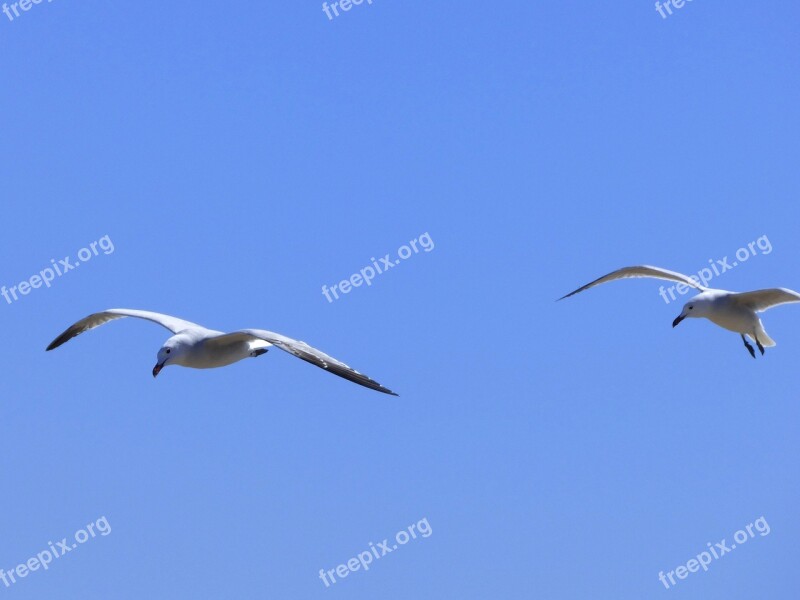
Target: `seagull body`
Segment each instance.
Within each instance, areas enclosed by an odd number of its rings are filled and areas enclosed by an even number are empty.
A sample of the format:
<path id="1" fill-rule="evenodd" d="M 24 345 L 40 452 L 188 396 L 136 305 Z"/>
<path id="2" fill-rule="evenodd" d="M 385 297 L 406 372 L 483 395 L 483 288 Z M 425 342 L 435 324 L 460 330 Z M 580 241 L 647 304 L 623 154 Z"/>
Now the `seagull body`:
<path id="1" fill-rule="evenodd" d="M 749 353 L 755 358 L 755 352 L 747 340 L 747 336 L 755 341 L 761 353 L 764 354 L 764 347 L 771 347 L 777 345 L 766 332 L 757 313 L 785 303 L 800 302 L 800 294 L 792 290 L 784 288 L 773 288 L 740 293 L 704 287 L 696 276 L 689 277 L 677 272 L 650 266 L 643 265 L 619 269 L 583 286 L 559 299 L 563 299 L 600 284 L 619 279 L 647 277 L 675 281 L 697 289 L 700 293 L 688 300 L 680 313 L 673 322 L 673 328 L 686 318 L 706 318 L 722 328 L 739 333 Z"/>
<path id="2" fill-rule="evenodd" d="M 156 312 L 128 309 L 110 309 L 105 311 L 92 314 L 69 327 L 47 347 L 47 351 L 53 350 L 78 335 L 113 320 L 128 317 L 145 319 L 163 326 L 174 334 L 163 345 L 158 353 L 157 362 L 152 372 L 154 378 L 166 366 L 175 365 L 199 369 L 217 368 L 229 365 L 246 358 L 259 356 L 267 352 L 270 347 L 275 346 L 319 367 L 365 387 L 388 394 L 397 395 L 370 378 L 356 371 L 340 361 L 300 341 L 272 332 L 256 329 L 246 329 L 228 333 L 209 329 L 194 323 Z"/>

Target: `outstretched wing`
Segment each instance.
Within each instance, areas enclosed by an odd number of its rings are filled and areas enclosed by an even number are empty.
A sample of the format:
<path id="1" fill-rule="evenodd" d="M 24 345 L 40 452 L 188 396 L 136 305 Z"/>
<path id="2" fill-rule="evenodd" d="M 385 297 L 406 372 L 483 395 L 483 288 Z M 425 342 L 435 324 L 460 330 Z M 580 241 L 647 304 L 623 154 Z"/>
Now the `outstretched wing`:
<path id="1" fill-rule="evenodd" d="M 558 299 L 560 300 L 566 298 L 593 287 L 613 280 L 629 278 L 654 278 L 675 281 L 695 288 L 702 292 L 708 289 L 700 284 L 696 277 L 694 279 L 683 274 L 652 266 L 643 265 L 639 266 L 624 267 L 597 279 Z"/>
<path id="2" fill-rule="evenodd" d="M 738 304 L 749 308 L 757 312 L 761 312 L 778 305 L 789 303 L 800 302 L 800 294 L 792 290 L 784 288 L 773 288 L 741 293 L 737 293 L 732 296 L 732 301 Z"/>
<path id="3" fill-rule="evenodd" d="M 50 343 L 46 350 L 50 351 L 58 347 L 74 337 L 113 320 L 128 317 L 140 318 L 154 322 L 175 333 L 192 328 L 205 329 L 194 323 L 156 312 L 128 309 L 110 309 L 102 312 L 95 313 L 75 323 Z"/>
<path id="4" fill-rule="evenodd" d="M 246 329 L 213 338 L 208 343 L 229 343 L 238 339 L 244 341 L 263 340 L 299 358 L 348 380 L 373 390 L 396 396 L 397 394 L 365 375 L 358 372 L 342 362 L 314 348 L 303 342 L 270 331 L 255 329 Z"/>

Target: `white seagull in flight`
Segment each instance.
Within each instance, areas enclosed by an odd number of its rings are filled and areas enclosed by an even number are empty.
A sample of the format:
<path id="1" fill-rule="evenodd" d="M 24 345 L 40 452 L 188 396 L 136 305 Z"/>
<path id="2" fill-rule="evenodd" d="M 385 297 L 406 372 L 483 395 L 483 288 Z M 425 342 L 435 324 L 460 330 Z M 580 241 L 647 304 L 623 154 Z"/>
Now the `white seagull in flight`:
<path id="1" fill-rule="evenodd" d="M 754 359 L 755 351 L 745 336 L 754 340 L 763 356 L 765 347 L 771 347 L 776 345 L 764 329 L 761 321 L 757 314 L 775 306 L 787 303 L 800 302 L 800 293 L 784 288 L 773 288 L 740 293 L 704 287 L 695 278 L 691 278 L 679 273 L 651 266 L 633 266 L 619 269 L 575 290 L 559 299 L 563 299 L 600 284 L 618 279 L 647 277 L 675 281 L 698 289 L 701 293 L 689 299 L 672 325 L 676 326 L 687 317 L 706 318 L 721 327 L 740 334 L 745 346 Z"/>
<path id="2" fill-rule="evenodd" d="M 246 329 L 228 333 L 208 329 L 200 325 L 167 315 L 148 311 L 125 309 L 110 309 L 89 316 L 72 325 L 52 342 L 46 350 L 53 350 L 78 335 L 113 320 L 128 317 L 135 317 L 155 322 L 175 334 L 166 341 L 157 354 L 157 363 L 151 372 L 155 378 L 165 366 L 174 365 L 202 369 L 223 367 L 249 357 L 257 357 L 267 352 L 270 346 L 275 346 L 319 367 L 365 387 L 388 394 L 398 395 L 338 360 L 302 342 L 266 330 Z"/>

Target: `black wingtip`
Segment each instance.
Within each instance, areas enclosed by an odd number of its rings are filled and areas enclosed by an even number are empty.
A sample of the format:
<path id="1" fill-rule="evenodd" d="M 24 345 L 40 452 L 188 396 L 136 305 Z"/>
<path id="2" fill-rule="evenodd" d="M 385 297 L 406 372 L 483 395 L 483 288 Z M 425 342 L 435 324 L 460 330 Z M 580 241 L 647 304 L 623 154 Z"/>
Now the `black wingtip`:
<path id="1" fill-rule="evenodd" d="M 46 351 L 50 351 L 60 346 L 64 343 L 70 339 L 65 333 L 61 335 L 51 342 L 46 349 Z"/>
<path id="2" fill-rule="evenodd" d="M 387 388 L 375 382 L 372 385 L 359 382 L 355 382 L 363 386 L 378 392 L 398 397 L 400 395 Z"/>

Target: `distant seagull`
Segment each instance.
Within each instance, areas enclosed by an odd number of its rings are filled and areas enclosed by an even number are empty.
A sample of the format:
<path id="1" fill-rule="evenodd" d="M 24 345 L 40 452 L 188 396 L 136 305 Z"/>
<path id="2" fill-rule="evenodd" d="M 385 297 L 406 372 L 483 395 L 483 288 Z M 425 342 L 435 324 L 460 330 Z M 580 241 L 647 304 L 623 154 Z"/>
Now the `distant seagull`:
<path id="1" fill-rule="evenodd" d="M 691 278 L 679 273 L 651 266 L 633 266 L 619 269 L 592 282 L 564 296 L 560 300 L 600 284 L 618 279 L 647 277 L 675 281 L 698 289 L 701 293 L 690 299 L 684 306 L 681 313 L 673 322 L 673 328 L 687 317 L 706 318 L 721 327 L 740 334 L 745 346 L 754 359 L 755 351 L 744 336 L 748 336 L 755 341 L 762 355 L 765 347 L 771 347 L 777 345 L 766 332 L 757 313 L 785 303 L 800 302 L 800 293 L 784 288 L 774 288 L 740 293 L 704 287 Z"/>
<path id="2" fill-rule="evenodd" d="M 273 345 L 319 367 L 365 387 L 388 394 L 397 395 L 370 378 L 354 370 L 345 364 L 302 342 L 269 331 L 254 329 L 246 329 L 228 333 L 207 329 L 199 325 L 167 315 L 148 311 L 125 309 L 111 309 L 93 314 L 75 323 L 54 340 L 45 350 L 53 350 L 78 335 L 113 320 L 128 317 L 135 317 L 151 321 L 161 325 L 175 334 L 166 341 L 158 352 L 157 361 L 152 373 L 155 378 L 163 368 L 172 364 L 199 369 L 223 367 L 249 357 L 257 357 L 267 352 L 269 347 Z"/>

